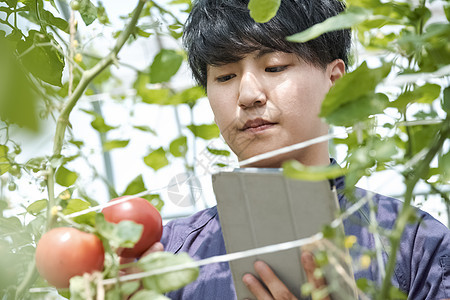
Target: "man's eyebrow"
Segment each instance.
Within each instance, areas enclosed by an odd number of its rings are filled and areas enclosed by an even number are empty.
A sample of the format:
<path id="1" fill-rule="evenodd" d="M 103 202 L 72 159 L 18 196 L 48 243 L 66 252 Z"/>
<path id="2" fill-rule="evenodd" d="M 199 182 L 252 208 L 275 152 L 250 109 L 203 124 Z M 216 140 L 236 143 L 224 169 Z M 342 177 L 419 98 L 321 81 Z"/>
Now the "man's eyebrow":
<path id="1" fill-rule="evenodd" d="M 255 59 L 259 59 L 265 55 L 275 52 L 276 52 L 276 50 L 269 48 L 261 48 L 263 49 L 259 50 L 255 57 Z"/>

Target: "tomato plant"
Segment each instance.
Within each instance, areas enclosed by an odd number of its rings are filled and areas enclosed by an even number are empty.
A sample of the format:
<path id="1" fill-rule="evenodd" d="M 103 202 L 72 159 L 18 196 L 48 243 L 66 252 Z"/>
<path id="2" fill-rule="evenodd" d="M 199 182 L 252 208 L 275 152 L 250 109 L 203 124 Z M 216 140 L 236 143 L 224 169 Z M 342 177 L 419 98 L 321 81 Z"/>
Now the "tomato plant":
<path id="1" fill-rule="evenodd" d="M 156 242 L 160 240 L 162 235 L 162 219 L 157 209 L 145 199 L 136 197 L 118 204 L 104 208 L 102 211 L 105 217 L 105 220 L 114 223 L 118 223 L 125 220 L 130 220 L 143 225 L 143 231 L 141 237 L 133 248 L 124 248 L 120 255 L 124 257 L 134 258 L 139 257 Z M 115 201 L 124 197 L 120 197 L 110 200 Z"/>
<path id="2" fill-rule="evenodd" d="M 36 250 L 36 266 L 40 274 L 51 284 L 58 288 L 68 288 L 70 279 L 74 276 L 81 275 L 85 273 L 91 273 L 95 271 L 102 271 L 104 263 L 104 249 L 101 240 L 94 234 L 84 232 L 74 228 L 66 227 L 59 227 L 51 230 L 44 234 L 38 243 Z"/>

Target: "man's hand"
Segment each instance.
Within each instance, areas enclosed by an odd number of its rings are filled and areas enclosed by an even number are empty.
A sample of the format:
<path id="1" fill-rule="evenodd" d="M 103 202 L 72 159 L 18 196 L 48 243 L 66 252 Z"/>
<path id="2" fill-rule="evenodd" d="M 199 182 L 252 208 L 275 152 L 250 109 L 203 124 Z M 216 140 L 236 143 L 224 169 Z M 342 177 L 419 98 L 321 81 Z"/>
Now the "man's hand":
<path id="1" fill-rule="evenodd" d="M 154 243 L 149 249 L 145 251 L 142 257 L 154 252 L 164 251 L 164 247 L 162 243 L 158 242 Z M 120 270 L 119 273 L 121 276 L 124 275 L 141 272 L 142 270 L 135 266 L 126 268 Z M 131 263 L 135 261 L 137 259 L 133 258 L 130 258 L 119 256 L 120 262 L 121 265 Z M 126 296 L 121 299 L 123 300 L 127 300 L 131 298 L 137 291 L 135 291 L 132 295 Z M 142 289 L 142 284 L 141 284 L 138 290 Z"/>
<path id="2" fill-rule="evenodd" d="M 164 251 L 164 247 L 162 243 L 158 242 L 157 242 L 151 246 L 142 256 L 145 256 L 151 253 L 155 252 Z M 122 275 L 140 272 L 139 268 L 135 267 L 131 267 L 123 269 L 120 271 L 120 275 Z M 126 264 L 134 262 L 137 259 L 133 258 L 130 258 L 119 256 L 120 260 L 120 264 Z"/>
<path id="3" fill-rule="evenodd" d="M 250 274 L 245 274 L 242 279 L 244 283 L 253 295 L 259 300 L 284 299 L 293 300 L 297 299 L 288 289 L 274 273 L 267 264 L 261 261 L 257 261 L 254 265 L 255 270 L 263 282 L 261 283 L 257 278 Z M 312 284 L 315 289 L 321 289 L 326 287 L 326 281 L 322 278 L 318 279 L 314 277 L 314 272 L 317 267 L 314 261 L 314 258 L 311 252 L 304 251 L 301 256 L 301 261 L 306 273 L 308 282 Z M 321 300 L 330 300 L 330 297 L 326 297 Z"/>

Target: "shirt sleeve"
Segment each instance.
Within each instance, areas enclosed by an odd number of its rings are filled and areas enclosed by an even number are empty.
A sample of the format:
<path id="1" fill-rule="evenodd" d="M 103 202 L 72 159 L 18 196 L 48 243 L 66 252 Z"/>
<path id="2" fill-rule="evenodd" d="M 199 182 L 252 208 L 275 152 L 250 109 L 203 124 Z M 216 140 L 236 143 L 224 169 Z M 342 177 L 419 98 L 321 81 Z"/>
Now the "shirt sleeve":
<path id="1" fill-rule="evenodd" d="M 407 227 L 402 237 L 399 253 L 397 268 L 397 273 L 401 275 L 400 283 L 408 292 L 409 299 L 443 299 L 450 298 L 450 230 L 445 226 L 427 213 L 418 210 L 419 222 Z"/>

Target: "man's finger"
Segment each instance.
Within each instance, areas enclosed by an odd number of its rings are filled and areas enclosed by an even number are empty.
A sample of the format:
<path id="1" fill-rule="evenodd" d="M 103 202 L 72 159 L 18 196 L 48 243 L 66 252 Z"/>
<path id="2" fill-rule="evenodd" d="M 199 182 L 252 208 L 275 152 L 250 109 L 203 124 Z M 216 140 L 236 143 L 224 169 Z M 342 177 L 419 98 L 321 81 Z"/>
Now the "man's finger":
<path id="1" fill-rule="evenodd" d="M 245 274 L 242 278 L 242 280 L 246 286 L 255 297 L 259 300 L 273 300 L 273 298 L 259 280 L 251 274 Z"/>
<path id="2" fill-rule="evenodd" d="M 327 287 L 326 282 L 324 277 L 316 278 L 315 274 L 314 274 L 317 267 L 312 253 L 307 251 L 303 251 L 301 255 L 301 261 L 305 271 L 307 278 L 308 282 L 313 285 L 314 289 L 319 290 L 317 289 L 322 289 Z M 328 300 L 331 298 L 327 297 L 326 297 L 322 300 Z"/>
<path id="3" fill-rule="evenodd" d="M 162 243 L 158 242 L 157 242 L 151 246 L 142 256 L 145 256 L 150 254 L 151 253 L 155 252 L 164 251 L 164 247 Z M 133 267 L 129 267 L 121 270 L 120 273 L 122 275 L 140 272 L 142 271 L 137 267 L 135 266 Z M 131 263 L 136 261 L 136 258 L 131 258 L 119 256 L 120 265 L 121 264 L 126 264 Z"/>
<path id="4" fill-rule="evenodd" d="M 161 242 L 157 242 L 151 246 L 148 250 L 146 250 L 142 256 L 145 256 L 151 253 L 156 252 L 164 251 L 164 247 L 162 243 Z"/>
<path id="5" fill-rule="evenodd" d="M 265 262 L 261 261 L 255 262 L 254 267 L 263 282 L 267 287 L 272 295 L 274 299 L 289 299 L 294 300 L 296 298 L 276 275 L 272 270 Z"/>

